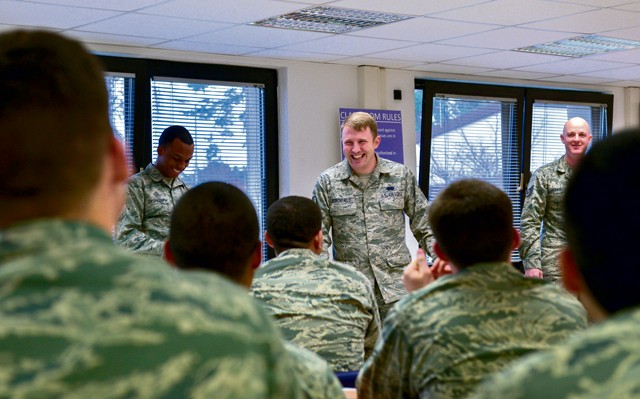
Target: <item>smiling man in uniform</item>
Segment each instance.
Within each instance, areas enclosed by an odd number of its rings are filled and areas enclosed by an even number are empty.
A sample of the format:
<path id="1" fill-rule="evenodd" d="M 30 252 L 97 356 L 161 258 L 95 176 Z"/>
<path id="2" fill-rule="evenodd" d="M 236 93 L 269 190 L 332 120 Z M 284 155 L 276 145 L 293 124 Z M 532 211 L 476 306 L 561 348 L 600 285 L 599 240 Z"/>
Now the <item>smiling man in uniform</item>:
<path id="1" fill-rule="evenodd" d="M 312 197 L 322 210 L 322 229 L 324 240 L 324 253 L 332 243 L 334 259 L 354 266 L 368 277 L 373 287 L 382 319 L 393 304 L 407 294 L 402 282 L 403 269 L 412 259 L 406 244 L 405 231 L 405 214 L 409 217 L 411 230 L 421 246 L 430 254 L 432 234 L 427 222 L 427 200 L 417 184 L 415 176 L 406 166 L 380 157 L 375 152 L 381 141 L 375 120 L 369 113 L 355 111 L 346 118 L 341 127 L 341 140 L 345 159 L 322 173 L 316 183 Z"/>
<path id="2" fill-rule="evenodd" d="M 192 136 L 187 129 L 182 126 L 174 125 L 166 128 L 160 136 L 159 143 L 157 150 L 158 156 L 155 164 L 150 164 L 142 171 L 131 177 L 128 186 L 126 207 L 119 220 L 116 231 L 116 243 L 137 252 L 162 257 L 164 241 L 169 236 L 170 219 L 171 213 L 176 202 L 189 188 L 179 176 L 189 164 L 194 152 L 194 144 Z"/>

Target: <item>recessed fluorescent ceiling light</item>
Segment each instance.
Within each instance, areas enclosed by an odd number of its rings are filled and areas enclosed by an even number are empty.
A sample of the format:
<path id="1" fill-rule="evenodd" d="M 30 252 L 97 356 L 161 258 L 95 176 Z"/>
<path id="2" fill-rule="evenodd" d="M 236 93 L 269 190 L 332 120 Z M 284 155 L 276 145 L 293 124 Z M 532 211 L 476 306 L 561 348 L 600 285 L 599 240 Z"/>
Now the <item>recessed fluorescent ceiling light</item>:
<path id="1" fill-rule="evenodd" d="M 395 22 L 411 18 L 411 16 L 359 10 L 322 6 L 308 8 L 278 16 L 254 22 L 251 25 L 288 29 L 334 33 L 345 33 L 361 29 Z"/>
<path id="2" fill-rule="evenodd" d="M 568 57 L 580 57 L 608 52 L 634 49 L 640 47 L 640 42 L 636 41 L 592 35 L 586 35 L 562 40 L 515 49 L 515 51 L 527 52 Z"/>

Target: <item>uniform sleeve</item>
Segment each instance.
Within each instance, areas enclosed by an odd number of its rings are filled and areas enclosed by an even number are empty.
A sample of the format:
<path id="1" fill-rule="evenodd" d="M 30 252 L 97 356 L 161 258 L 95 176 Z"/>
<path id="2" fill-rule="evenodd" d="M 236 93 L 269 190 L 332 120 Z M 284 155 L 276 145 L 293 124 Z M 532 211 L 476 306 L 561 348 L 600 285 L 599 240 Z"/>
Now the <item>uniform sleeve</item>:
<path id="1" fill-rule="evenodd" d="M 329 258 L 328 248 L 331 246 L 332 242 L 330 234 L 332 226 L 332 220 L 330 212 L 330 183 L 328 177 L 321 175 L 317 180 L 312 195 L 312 199 L 319 207 L 321 211 L 322 217 L 323 248 L 322 257 Z"/>
<path id="2" fill-rule="evenodd" d="M 136 181 L 131 181 L 127 187 L 127 199 L 124 211 L 121 215 L 116 227 L 115 238 L 116 243 L 137 252 L 155 255 L 162 256 L 164 242 L 150 237 L 145 231 L 143 227 L 145 210 L 145 193 L 143 183 Z"/>
<path id="3" fill-rule="evenodd" d="M 415 177 L 411 171 L 407 170 L 405 177 L 405 184 L 406 188 L 405 197 L 405 212 L 409 218 L 410 222 L 410 228 L 414 236 L 426 253 L 433 258 L 436 258 L 432 250 L 433 240 L 433 234 L 428 222 L 428 203 L 424 194 L 418 185 Z"/>
<path id="4" fill-rule="evenodd" d="M 542 174 L 535 173 L 528 186 L 521 216 L 521 226 L 520 230 L 521 240 L 519 251 L 523 264 L 524 270 L 533 269 L 541 269 L 541 251 L 540 232 L 545 213 L 548 191 Z"/>
<path id="5" fill-rule="evenodd" d="M 358 376 L 357 383 L 358 399 L 374 398 L 379 399 L 400 399 L 417 397 L 417 393 L 411 391 L 410 384 L 411 360 L 410 347 L 397 319 L 397 315 L 393 308 L 385 321 L 382 337 L 378 342 L 372 356 L 366 361 Z"/>

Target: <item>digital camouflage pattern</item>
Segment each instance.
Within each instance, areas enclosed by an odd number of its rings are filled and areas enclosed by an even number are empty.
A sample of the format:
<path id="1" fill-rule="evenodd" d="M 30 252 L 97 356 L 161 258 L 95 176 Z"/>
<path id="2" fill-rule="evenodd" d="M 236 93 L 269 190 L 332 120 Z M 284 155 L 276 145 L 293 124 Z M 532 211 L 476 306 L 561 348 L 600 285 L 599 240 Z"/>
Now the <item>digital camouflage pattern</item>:
<path id="1" fill-rule="evenodd" d="M 322 173 L 315 184 L 313 199 L 319 206 L 322 212 L 322 229 L 324 237 L 324 252 L 333 243 L 334 260 L 353 265 L 370 279 L 372 286 L 377 282 L 384 303 L 378 302 L 379 308 L 385 303 L 393 303 L 407 294 L 402 282 L 402 273 L 404 268 L 411 260 L 411 255 L 406 244 L 405 231 L 405 214 L 409 217 L 411 230 L 422 248 L 431 255 L 431 241 L 433 236 L 428 224 L 427 200 L 419 187 L 413 174 L 406 166 L 378 157 L 378 161 L 366 187 L 352 172 L 347 159 Z"/>
<path id="2" fill-rule="evenodd" d="M 351 266 L 328 260 L 319 256 L 307 249 L 289 249 L 261 266 L 256 271 L 251 289 L 251 293 L 265 304 L 266 308 L 272 313 L 285 339 L 300 347 L 310 350 L 325 359 L 334 370 L 338 372 L 359 370 L 365 359 L 372 351 L 379 334 L 380 322 L 375 300 L 369 281 L 360 273 Z"/>
<path id="3" fill-rule="evenodd" d="M 521 218 L 521 243 L 519 250 L 524 269 L 539 269 L 543 271 L 543 279 L 557 283 L 560 278 L 560 271 L 558 257 L 559 253 L 566 245 L 566 235 L 564 229 L 564 218 L 562 210 L 562 203 L 567 183 L 571 175 L 572 170 L 563 156 L 557 160 L 540 167 L 533 175 L 528 185 Z"/>
<path id="4" fill-rule="evenodd" d="M 144 170 L 132 176 L 127 187 L 127 198 L 126 205 L 116 227 L 115 242 L 136 252 L 162 257 L 164 241 L 168 237 L 170 226 L 170 217 L 176 202 L 188 189 L 187 185 L 179 178 L 173 179 L 164 177 L 154 164 L 149 164 Z"/>
<path id="5" fill-rule="evenodd" d="M 640 310 L 636 308 L 619 314 L 576 335 L 563 345 L 554 347 L 550 350 L 523 359 L 488 381 L 479 387 L 476 399 L 493 398 L 509 399 L 560 398 L 583 399 L 624 398 L 640 398 Z"/>
<path id="6" fill-rule="evenodd" d="M 399 302 L 391 311 L 383 327 L 382 335 L 376 346 L 374 353 L 365 363 L 358 377 L 358 399 L 377 398 L 447 398 L 458 399 L 466 397 L 483 378 L 503 368 L 515 359 L 530 352 L 547 348 L 586 326 L 586 313 L 578 300 L 562 289 L 542 280 L 526 278 L 508 263 L 483 263 L 466 268 L 455 274 L 442 277 L 424 288 L 413 293 Z"/>
<path id="7" fill-rule="evenodd" d="M 89 224 L 54 219 L 22 223 L 0 231 L 0 397 L 33 398 L 298 398 L 299 391 L 290 358 L 283 346 L 280 335 L 266 311 L 242 289 L 224 279 L 209 273 L 189 272 L 179 273 L 161 261 L 116 247 L 107 232 Z"/>
<path id="8" fill-rule="evenodd" d="M 297 379 L 300 383 L 305 399 L 337 399 L 345 397 L 341 384 L 337 377 L 327 363 L 327 362 L 312 352 L 287 342 L 285 346 L 293 361 Z"/>

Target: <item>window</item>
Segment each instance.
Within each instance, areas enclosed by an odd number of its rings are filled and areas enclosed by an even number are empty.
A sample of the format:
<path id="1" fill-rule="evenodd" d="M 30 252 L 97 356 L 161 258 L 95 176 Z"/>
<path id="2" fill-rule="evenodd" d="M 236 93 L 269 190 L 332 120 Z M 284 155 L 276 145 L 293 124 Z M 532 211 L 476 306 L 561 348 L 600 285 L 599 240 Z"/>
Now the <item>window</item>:
<path id="1" fill-rule="evenodd" d="M 175 124 L 183 125 L 191 132 L 195 142 L 194 158 L 181 176 L 191 187 L 207 181 L 215 180 L 230 183 L 243 190 L 253 202 L 263 231 L 267 206 L 278 198 L 277 114 L 276 101 L 277 76 L 275 70 L 240 67 L 107 57 L 102 57 L 109 72 L 105 78 L 110 98 L 110 118 L 115 133 L 125 144 L 132 171 L 138 171 L 157 158 L 156 150 L 160 134 L 168 126 Z"/>
<path id="2" fill-rule="evenodd" d="M 519 228 L 524 189 L 532 171 L 564 154 L 564 147 L 559 139 L 565 121 L 571 117 L 580 116 L 587 120 L 592 127 L 593 141 L 599 140 L 609 134 L 611 123 L 612 96 L 600 93 L 538 89 L 419 80 L 416 84 L 416 112 L 419 131 L 417 138 L 418 177 L 422 188 L 431 202 L 448 183 L 463 178 L 478 178 L 491 183 L 502 190 L 510 197 L 513 207 L 514 227 Z M 518 253 L 514 252 L 514 261 L 519 261 Z"/>

